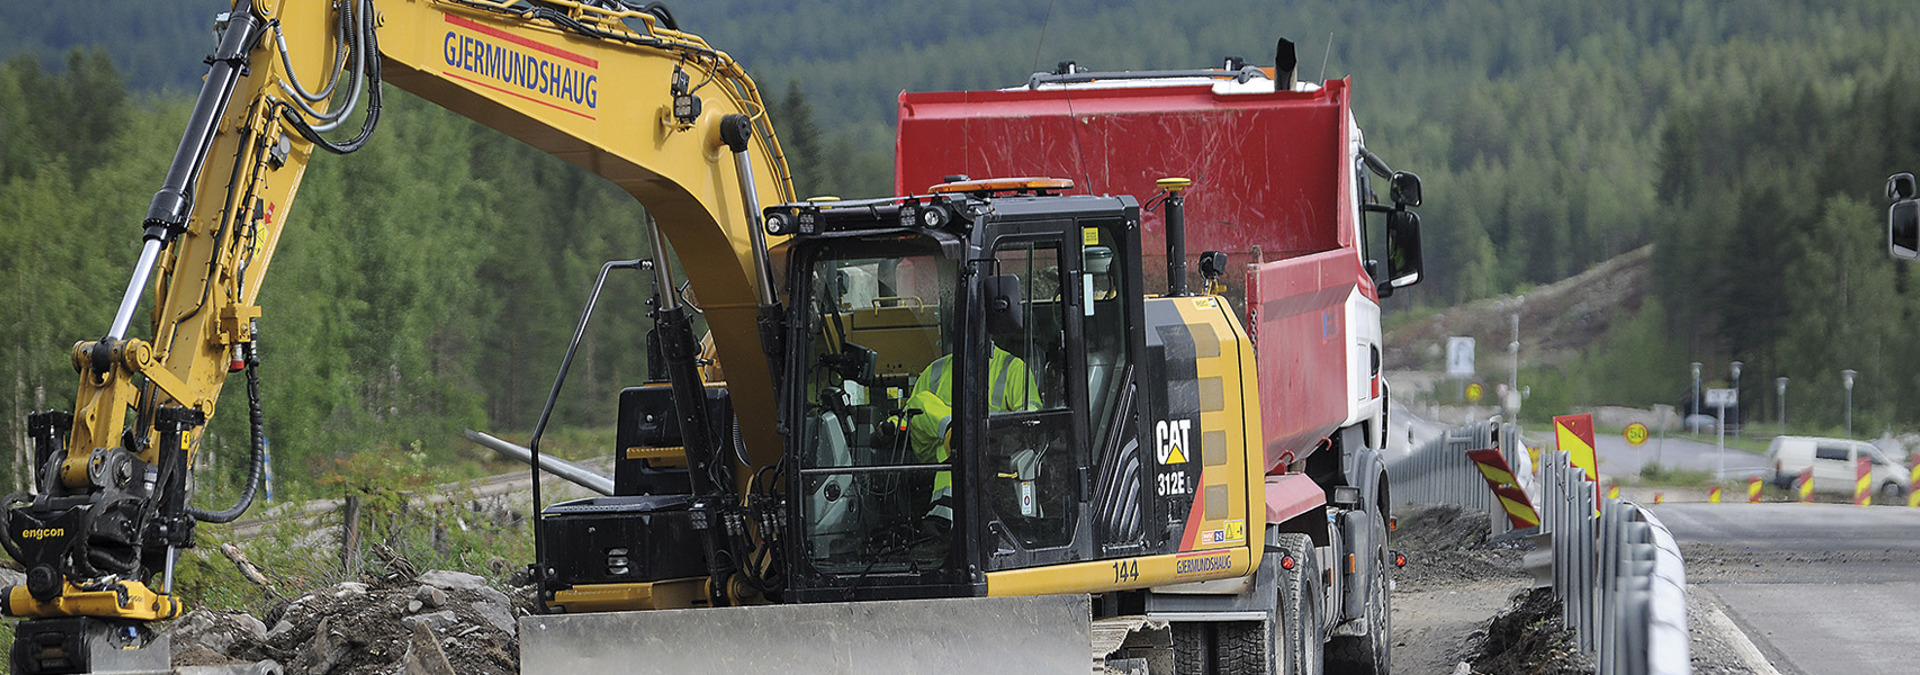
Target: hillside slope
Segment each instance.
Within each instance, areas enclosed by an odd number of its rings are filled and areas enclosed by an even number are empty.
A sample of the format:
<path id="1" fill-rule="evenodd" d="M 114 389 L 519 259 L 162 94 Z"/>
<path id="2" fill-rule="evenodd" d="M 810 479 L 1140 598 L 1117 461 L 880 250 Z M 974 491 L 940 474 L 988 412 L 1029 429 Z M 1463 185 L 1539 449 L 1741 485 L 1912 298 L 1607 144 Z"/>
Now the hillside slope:
<path id="1" fill-rule="evenodd" d="M 1557 367 L 1593 350 L 1606 339 L 1611 324 L 1621 316 L 1638 312 L 1651 287 L 1652 246 L 1646 246 L 1603 262 L 1573 277 L 1517 295 L 1506 295 L 1448 308 L 1407 321 L 1391 321 L 1385 335 L 1384 361 L 1396 370 L 1445 370 L 1445 350 L 1449 336 L 1475 337 L 1479 369 L 1484 373 L 1504 370 L 1494 364 L 1507 364 L 1516 309 L 1520 318 L 1521 359 L 1529 367 Z"/>

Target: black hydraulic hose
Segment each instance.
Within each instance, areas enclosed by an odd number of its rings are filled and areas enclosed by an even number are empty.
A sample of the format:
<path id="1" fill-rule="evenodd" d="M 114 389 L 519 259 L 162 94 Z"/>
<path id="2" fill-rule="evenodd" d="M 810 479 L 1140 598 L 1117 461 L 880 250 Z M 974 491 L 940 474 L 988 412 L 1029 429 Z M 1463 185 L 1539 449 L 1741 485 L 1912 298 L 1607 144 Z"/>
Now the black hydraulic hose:
<path id="1" fill-rule="evenodd" d="M 363 147 L 378 124 L 382 106 L 381 59 L 378 48 L 377 34 L 372 21 L 368 19 L 359 39 L 357 49 L 367 50 L 368 57 L 365 62 L 366 75 L 370 92 L 366 116 L 359 134 L 352 139 L 343 143 L 335 143 L 325 138 L 307 122 L 293 105 L 284 101 L 279 102 L 280 110 L 285 118 L 303 138 L 333 154 L 349 154 Z M 363 17 L 371 14 L 371 6 L 364 6 Z"/>
<path id="2" fill-rule="evenodd" d="M 251 454 L 248 478 L 241 495 L 233 506 L 224 510 L 212 512 L 188 505 L 186 513 L 201 522 L 214 523 L 228 523 L 234 521 L 250 507 L 263 478 L 265 467 L 265 447 L 264 418 L 260 401 L 256 368 L 258 363 L 249 345 L 246 378 L 251 436 Z"/>

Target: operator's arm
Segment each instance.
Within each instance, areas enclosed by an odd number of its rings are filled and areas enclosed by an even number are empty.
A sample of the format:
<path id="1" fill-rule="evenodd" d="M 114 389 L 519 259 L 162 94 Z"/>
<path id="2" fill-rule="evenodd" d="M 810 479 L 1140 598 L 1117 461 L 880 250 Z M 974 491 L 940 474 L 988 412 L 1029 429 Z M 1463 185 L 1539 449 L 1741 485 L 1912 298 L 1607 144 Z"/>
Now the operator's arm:
<path id="1" fill-rule="evenodd" d="M 909 412 L 907 427 L 909 447 L 913 450 L 916 462 L 940 462 L 948 460 L 948 443 L 953 413 L 951 401 L 951 356 L 942 356 L 927 366 L 916 380 L 905 406 Z"/>

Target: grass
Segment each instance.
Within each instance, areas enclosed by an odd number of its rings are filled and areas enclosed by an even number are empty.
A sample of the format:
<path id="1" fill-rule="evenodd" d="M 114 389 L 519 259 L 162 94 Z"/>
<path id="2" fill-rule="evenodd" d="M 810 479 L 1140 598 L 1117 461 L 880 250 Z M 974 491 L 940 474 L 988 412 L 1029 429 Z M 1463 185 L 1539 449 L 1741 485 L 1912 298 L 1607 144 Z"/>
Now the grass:
<path id="1" fill-rule="evenodd" d="M 1637 477 L 1636 485 L 1644 486 L 1677 487 L 1710 487 L 1718 484 L 1712 472 L 1699 470 L 1673 468 L 1649 463 L 1643 466 Z"/>
<path id="2" fill-rule="evenodd" d="M 523 504 L 496 507 L 469 494 L 444 489 L 449 482 L 525 469 L 524 464 L 496 458 L 493 452 L 476 446 L 472 452 L 459 452 L 454 463 L 439 462 L 418 448 L 364 452 L 334 460 L 326 475 L 303 486 L 282 486 L 281 492 L 309 498 L 357 497 L 362 503 L 358 570 L 343 564 L 340 540 L 344 518 L 339 510 L 321 514 L 315 523 L 287 517 L 253 539 L 238 541 L 229 526 L 202 526 L 196 529 L 197 547 L 182 551 L 176 562 L 173 591 L 189 611 L 201 608 L 243 611 L 262 617 L 276 605 L 339 582 L 378 579 L 389 567 L 375 549 L 378 545 L 407 561 L 416 572 L 438 569 L 465 571 L 500 581 L 511 571 L 533 562 L 532 537 Z M 543 450 L 575 460 L 607 456 L 614 444 L 613 427 L 586 429 L 555 429 L 543 441 Z M 262 572 L 269 589 L 248 581 L 220 549 L 230 543 Z M 12 645 L 16 621 L 0 621 L 0 645 Z M 201 495 L 196 502 L 215 503 L 231 497 Z M 251 515 L 263 514 L 268 504 L 257 501 Z M 434 504 L 417 498 L 432 495 L 445 497 Z M 157 589 L 163 584 L 158 573 L 149 583 Z"/>

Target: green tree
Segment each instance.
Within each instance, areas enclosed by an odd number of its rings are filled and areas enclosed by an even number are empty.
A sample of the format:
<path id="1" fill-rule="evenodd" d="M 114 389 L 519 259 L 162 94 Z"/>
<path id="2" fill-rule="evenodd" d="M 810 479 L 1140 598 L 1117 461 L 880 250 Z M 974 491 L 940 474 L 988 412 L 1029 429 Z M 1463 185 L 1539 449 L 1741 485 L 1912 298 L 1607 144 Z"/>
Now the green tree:
<path id="1" fill-rule="evenodd" d="M 1834 196 L 1822 202 L 1820 220 L 1795 240 L 1802 253 L 1797 263 L 1786 270 L 1788 302 L 1792 310 L 1779 346 L 1786 373 L 1809 392 L 1834 392 L 1832 396 L 1816 394 L 1795 398 L 1793 415 L 1803 422 L 1832 427 L 1842 424 L 1845 406 L 1838 372 L 1848 368 L 1864 374 L 1856 381 L 1854 407 L 1856 431 L 1885 422 L 1892 409 L 1891 394 L 1897 383 L 1889 376 L 1888 349 L 1902 333 L 1893 285 L 1893 264 L 1879 248 L 1879 213 L 1852 197 Z"/>

